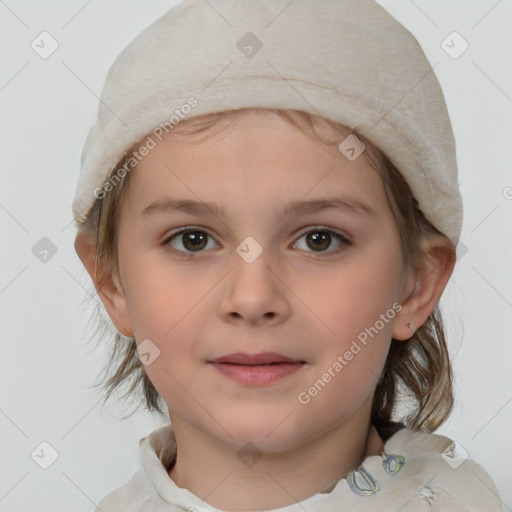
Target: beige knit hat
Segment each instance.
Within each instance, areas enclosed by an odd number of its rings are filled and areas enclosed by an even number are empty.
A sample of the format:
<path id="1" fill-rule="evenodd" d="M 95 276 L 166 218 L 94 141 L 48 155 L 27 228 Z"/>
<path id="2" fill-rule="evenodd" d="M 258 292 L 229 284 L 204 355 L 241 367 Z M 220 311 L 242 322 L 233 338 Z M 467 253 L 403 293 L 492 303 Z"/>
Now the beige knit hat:
<path id="1" fill-rule="evenodd" d="M 82 155 L 82 165 L 73 205 L 74 218 L 82 223 L 94 201 L 108 190 L 104 185 L 110 173 L 124 154 L 132 145 L 146 137 L 145 154 L 182 119 L 213 112 L 250 107 L 293 109 L 318 114 L 356 130 L 383 151 L 404 176 L 426 217 L 456 244 L 462 227 L 462 201 L 459 190 L 454 136 L 442 91 L 433 69 L 413 35 L 374 0 L 184 0 L 145 30 L 119 55 L 109 71 L 99 107 L 98 120 L 89 133 Z"/>

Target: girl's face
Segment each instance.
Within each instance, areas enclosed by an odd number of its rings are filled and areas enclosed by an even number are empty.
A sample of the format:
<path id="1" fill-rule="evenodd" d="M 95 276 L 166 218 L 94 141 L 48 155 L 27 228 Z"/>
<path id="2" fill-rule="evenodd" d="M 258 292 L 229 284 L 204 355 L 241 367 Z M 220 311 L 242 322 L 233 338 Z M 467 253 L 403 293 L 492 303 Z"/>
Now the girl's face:
<path id="1" fill-rule="evenodd" d="M 404 292 L 399 234 L 380 177 L 363 154 L 352 162 L 336 148 L 312 140 L 280 117 L 251 112 L 236 119 L 218 135 L 199 143 L 176 133 L 160 143 L 132 172 L 130 185 L 120 213 L 118 239 L 120 279 L 124 292 L 118 312 L 136 339 L 150 379 L 167 404 L 172 422 L 179 420 L 236 447 L 249 442 L 268 452 L 294 448 L 342 426 L 353 415 L 369 416 L 373 393 L 387 355 Z M 215 359 L 237 353 L 252 355 L 271 352 L 279 355 L 274 360 L 292 359 L 290 364 L 257 365 L 213 364 Z"/>

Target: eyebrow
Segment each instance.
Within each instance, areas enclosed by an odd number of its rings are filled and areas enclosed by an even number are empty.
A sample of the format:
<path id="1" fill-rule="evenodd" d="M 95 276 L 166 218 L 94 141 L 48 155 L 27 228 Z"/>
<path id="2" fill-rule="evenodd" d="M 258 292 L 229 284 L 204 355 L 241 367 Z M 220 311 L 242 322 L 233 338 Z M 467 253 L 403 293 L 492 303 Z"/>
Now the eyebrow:
<path id="1" fill-rule="evenodd" d="M 321 198 L 313 200 L 303 201 L 290 201 L 279 213 L 283 217 L 289 214 L 309 214 L 328 209 L 335 209 L 358 215 L 376 216 L 378 214 L 367 203 L 355 197 L 341 196 L 342 197 Z M 144 216 L 160 213 L 169 213 L 180 211 L 192 214 L 209 214 L 213 213 L 220 217 L 225 215 L 224 209 L 215 203 L 184 199 L 166 198 L 162 198 L 145 207 L 141 214 Z"/>

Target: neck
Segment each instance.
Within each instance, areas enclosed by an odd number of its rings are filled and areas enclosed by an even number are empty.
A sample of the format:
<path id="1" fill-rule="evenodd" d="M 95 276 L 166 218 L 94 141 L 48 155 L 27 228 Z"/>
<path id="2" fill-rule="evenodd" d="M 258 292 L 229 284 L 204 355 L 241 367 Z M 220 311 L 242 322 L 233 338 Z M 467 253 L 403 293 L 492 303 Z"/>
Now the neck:
<path id="1" fill-rule="evenodd" d="M 169 472 L 170 477 L 180 488 L 185 488 L 215 508 L 228 511 L 249 511 L 274 509 L 292 505 L 318 493 L 329 492 L 338 481 L 370 455 L 381 455 L 384 443 L 374 427 L 370 425 L 369 415 L 354 415 L 348 420 L 306 443 L 300 444 L 287 451 L 257 453 L 256 457 L 245 465 L 240 462 L 240 447 L 233 446 L 194 427 L 172 412 L 171 419 L 179 452 L 175 464 Z"/>

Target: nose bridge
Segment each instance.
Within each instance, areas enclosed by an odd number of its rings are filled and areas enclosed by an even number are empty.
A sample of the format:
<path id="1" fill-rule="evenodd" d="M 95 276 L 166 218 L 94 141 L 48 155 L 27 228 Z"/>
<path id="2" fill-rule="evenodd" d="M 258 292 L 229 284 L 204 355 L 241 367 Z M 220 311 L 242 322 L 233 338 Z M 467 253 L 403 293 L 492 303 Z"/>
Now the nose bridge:
<path id="1" fill-rule="evenodd" d="M 234 266 L 233 275 L 233 279 L 234 283 L 249 287 L 248 293 L 252 287 L 259 292 L 268 288 L 267 292 L 275 288 L 275 276 L 272 267 L 276 265 L 276 256 L 268 246 L 264 246 L 257 241 L 253 236 L 248 236 L 236 247 L 233 256 L 233 262 Z"/>
<path id="2" fill-rule="evenodd" d="M 279 255 L 273 253 L 271 249 L 265 248 L 253 237 L 248 236 L 234 250 L 232 260 L 232 271 L 229 278 L 226 292 L 221 302 L 221 314 L 245 318 L 248 321 L 255 322 L 261 318 L 276 317 L 283 318 L 288 312 L 288 302 L 283 291 L 285 290 L 277 276 Z"/>
<path id="3" fill-rule="evenodd" d="M 268 261 L 269 253 L 269 248 L 267 242 L 265 249 L 254 237 L 249 235 L 237 246 L 235 252 L 245 263 L 250 265 L 259 259 L 261 260 L 264 252 L 265 254 L 263 259 Z"/>

